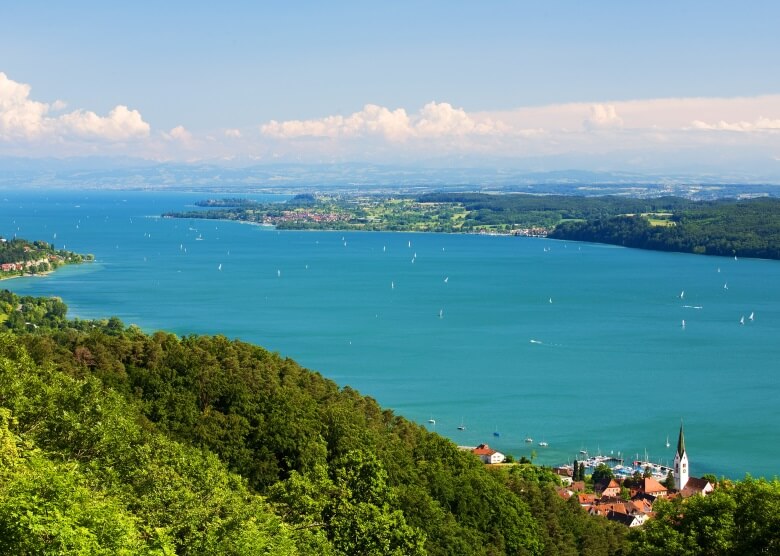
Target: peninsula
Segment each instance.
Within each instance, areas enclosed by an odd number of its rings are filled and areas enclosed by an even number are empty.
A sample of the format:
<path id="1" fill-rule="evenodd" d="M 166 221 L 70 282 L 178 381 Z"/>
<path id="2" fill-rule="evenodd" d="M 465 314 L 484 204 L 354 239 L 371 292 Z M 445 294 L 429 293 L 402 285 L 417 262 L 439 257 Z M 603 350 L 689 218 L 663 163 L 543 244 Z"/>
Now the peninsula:
<path id="1" fill-rule="evenodd" d="M 19 238 L 7 239 L 0 237 L 0 279 L 4 279 L 27 275 L 39 275 L 48 273 L 63 265 L 70 264 L 77 264 L 94 260 L 94 256 L 90 254 L 83 255 L 69 251 L 56 249 L 53 245 L 43 241 L 31 241 Z"/>
<path id="2" fill-rule="evenodd" d="M 219 219 L 269 225 L 288 230 L 349 230 L 503 234 L 605 243 L 645 249 L 712 255 L 780 259 L 780 199 L 772 197 L 697 201 L 679 197 L 635 198 L 612 196 L 597 196 L 460 193 L 430 193 L 421 195 L 328 195 L 300 194 L 283 203 L 263 203 L 241 198 L 208 200 L 197 203 L 201 210 L 165 213 L 163 217 Z"/>

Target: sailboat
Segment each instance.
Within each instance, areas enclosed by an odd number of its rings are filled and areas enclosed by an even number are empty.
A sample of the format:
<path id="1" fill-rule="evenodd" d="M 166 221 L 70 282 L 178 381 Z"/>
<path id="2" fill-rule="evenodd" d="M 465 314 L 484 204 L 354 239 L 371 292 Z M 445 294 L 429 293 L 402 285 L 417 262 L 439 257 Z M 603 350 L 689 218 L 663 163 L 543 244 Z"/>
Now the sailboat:
<path id="1" fill-rule="evenodd" d="M 440 309 L 439 314 L 440 315 L 438 315 L 441 320 L 443 317 L 443 309 Z"/>
<path id="2" fill-rule="evenodd" d="M 751 321 L 755 320 L 754 319 L 754 312 L 751 312 L 751 313 L 748 318 Z"/>
<path id="3" fill-rule="evenodd" d="M 466 427 L 462 418 L 461 423 L 457 428 L 458 430 L 463 431 L 467 428 Z"/>
<path id="4" fill-rule="evenodd" d="M 548 447 L 548 443 L 544 440 L 540 442 L 539 441 L 539 446 L 542 447 Z"/>
<path id="5" fill-rule="evenodd" d="M 494 437 L 498 437 L 500 436 L 500 432 L 497 430 L 497 426 L 495 431 L 494 429 L 493 435 Z"/>
<path id="6" fill-rule="evenodd" d="M 741 315 L 740 321 L 739 321 L 741 325 L 744 325 L 745 321 L 745 319 L 744 314 L 742 317 Z"/>
<path id="7" fill-rule="evenodd" d="M 218 266 L 218 270 L 220 271 L 222 270 L 222 266 L 221 262 Z"/>
<path id="8" fill-rule="evenodd" d="M 681 328 L 685 329 L 684 328 L 686 327 L 686 323 L 684 319 L 683 319 L 681 323 Z"/>
<path id="9" fill-rule="evenodd" d="M 681 300 L 684 299 L 685 292 L 684 290 L 680 293 L 679 297 Z"/>
<path id="10" fill-rule="evenodd" d="M 670 447 L 670 443 L 668 435 L 667 436 L 666 443 L 666 447 L 668 448 Z"/>
<path id="11" fill-rule="evenodd" d="M 431 417 L 428 421 L 428 423 L 435 425 L 436 421 Z"/>
<path id="12" fill-rule="evenodd" d="M 528 435 L 525 439 L 526 444 L 527 443 L 531 443 L 533 442 L 533 438 L 529 436 Z"/>

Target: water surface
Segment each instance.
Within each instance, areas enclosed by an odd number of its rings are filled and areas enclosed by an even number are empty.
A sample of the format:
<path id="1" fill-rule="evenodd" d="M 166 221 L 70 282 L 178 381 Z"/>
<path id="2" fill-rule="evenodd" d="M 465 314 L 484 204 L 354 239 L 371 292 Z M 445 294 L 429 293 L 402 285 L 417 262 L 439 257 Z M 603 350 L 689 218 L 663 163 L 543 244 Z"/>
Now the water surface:
<path id="1" fill-rule="evenodd" d="M 236 223 L 157 218 L 164 211 L 188 208 L 205 194 L 134 192 L 3 192 L 1 235 L 47 240 L 59 247 L 96 255 L 94 264 L 65 268 L 47 277 L 8 280 L 2 285 L 22 295 L 58 295 L 69 305 L 71 317 L 102 318 L 114 315 L 148 330 L 164 329 L 181 334 L 221 334 L 255 343 L 290 357 L 430 428 L 462 444 L 488 443 L 500 450 L 549 464 L 568 461 L 581 450 L 644 457 L 671 463 L 680 419 L 684 419 L 692 472 L 742 477 L 745 472 L 774 477 L 780 457 L 780 378 L 780 263 L 773 261 L 715 258 L 538 239 L 465 235 L 391 233 L 289 232 Z"/>

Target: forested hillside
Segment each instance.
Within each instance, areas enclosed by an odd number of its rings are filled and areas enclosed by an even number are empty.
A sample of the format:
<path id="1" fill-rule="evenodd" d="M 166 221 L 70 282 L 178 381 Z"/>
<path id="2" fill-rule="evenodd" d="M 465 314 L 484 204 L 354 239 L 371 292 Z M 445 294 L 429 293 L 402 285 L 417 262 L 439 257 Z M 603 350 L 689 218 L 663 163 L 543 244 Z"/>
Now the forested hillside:
<path id="1" fill-rule="evenodd" d="M 0 291 L 0 532 L 0 554 L 144 554 L 483 555 L 736 554 L 777 552 L 780 517 L 780 483 L 762 480 L 720 485 L 717 495 L 660 505 L 659 517 L 638 533 L 584 512 L 574 497 L 566 502 L 554 491 L 557 480 L 548 470 L 527 464 L 491 470 L 449 441 L 381 408 L 376 402 L 262 348 L 222 337 L 189 336 L 182 338 L 163 332 L 147 334 L 114 318 L 100 321 L 65 320 L 66 308 L 60 300 L 23 297 Z"/>
<path id="2" fill-rule="evenodd" d="M 473 455 L 458 451 L 453 443 L 379 407 L 376 402 L 262 348 L 222 337 L 180 337 L 162 332 L 147 335 L 118 321 L 67 321 L 64 304 L 55 299 L 19 298 L 5 291 L 0 296 L 0 311 L 7 331 L 0 335 L 0 458 L 0 553 L 29 554 L 68 552 L 170 554 L 432 554 L 621 554 L 626 530 L 603 519 L 595 519 L 556 496 L 552 474 L 528 464 L 508 471 L 490 472 Z"/>
<path id="3" fill-rule="evenodd" d="M 647 217 L 640 214 L 610 216 L 579 221 L 562 222 L 548 237 L 561 239 L 600 242 L 648 249 L 725 256 L 735 256 L 780 259 L 780 199 L 762 198 L 742 201 L 728 200 L 713 202 L 703 202 L 671 214 L 666 225 L 654 225 Z"/>

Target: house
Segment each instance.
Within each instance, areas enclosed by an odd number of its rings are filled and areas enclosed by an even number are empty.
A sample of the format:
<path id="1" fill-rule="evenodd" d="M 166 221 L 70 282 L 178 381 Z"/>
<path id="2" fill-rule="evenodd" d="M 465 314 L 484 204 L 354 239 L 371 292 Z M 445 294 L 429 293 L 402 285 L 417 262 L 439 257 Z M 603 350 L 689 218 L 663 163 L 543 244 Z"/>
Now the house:
<path id="1" fill-rule="evenodd" d="M 682 496 L 686 498 L 697 494 L 700 495 L 705 496 L 713 491 L 714 487 L 708 480 L 701 478 L 689 477 L 687 482 L 681 493 Z"/>
<path id="2" fill-rule="evenodd" d="M 634 515 L 630 515 L 623 513 L 610 511 L 606 513 L 607 519 L 621 523 L 629 527 L 636 527 L 643 524 L 646 520 L 646 516 Z"/>
<path id="3" fill-rule="evenodd" d="M 644 478 L 640 484 L 639 491 L 646 494 L 656 497 L 666 497 L 668 493 L 667 488 L 662 485 L 655 479 L 651 477 L 646 477 L 648 478 Z"/>
<path id="4" fill-rule="evenodd" d="M 621 488 L 619 484 L 612 478 L 608 483 L 604 482 L 594 485 L 594 490 L 603 497 L 612 497 L 612 498 L 620 496 Z"/>
<path id="5" fill-rule="evenodd" d="M 634 499 L 626 502 L 626 509 L 628 514 L 633 515 L 645 515 L 650 514 L 653 510 L 653 502 L 645 499 Z"/>
<path id="6" fill-rule="evenodd" d="M 486 464 L 497 464 L 505 461 L 505 455 L 497 451 L 492 449 L 486 444 L 481 444 L 471 450 L 471 452 L 476 455 Z"/>
<path id="7" fill-rule="evenodd" d="M 583 481 L 573 481 L 570 486 L 570 489 L 575 492 L 585 492 L 585 482 Z"/>
<path id="8" fill-rule="evenodd" d="M 584 493 L 580 493 L 576 496 L 578 496 L 578 501 L 582 507 L 589 507 L 595 502 L 596 498 L 594 494 Z"/>
<path id="9" fill-rule="evenodd" d="M 573 475 L 571 468 L 563 467 L 553 467 L 553 472 L 561 481 L 564 486 L 570 486 L 573 481 L 572 475 Z"/>

